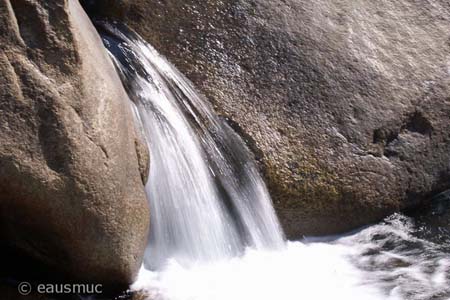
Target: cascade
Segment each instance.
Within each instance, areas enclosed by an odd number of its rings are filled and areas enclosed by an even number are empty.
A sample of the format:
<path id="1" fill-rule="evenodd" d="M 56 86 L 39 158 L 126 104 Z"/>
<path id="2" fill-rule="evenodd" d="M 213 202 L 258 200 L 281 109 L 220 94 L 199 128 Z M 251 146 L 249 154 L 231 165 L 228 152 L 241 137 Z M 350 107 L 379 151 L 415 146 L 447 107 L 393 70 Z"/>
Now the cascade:
<path id="1" fill-rule="evenodd" d="M 149 145 L 151 166 L 146 190 L 151 210 L 151 233 L 145 261 L 147 266 L 156 267 L 164 263 L 167 258 L 176 258 L 182 262 L 215 260 L 238 255 L 248 246 L 258 249 L 279 248 L 284 245 L 283 236 L 266 187 L 244 142 L 224 120 L 215 115 L 210 106 L 183 75 L 151 46 L 134 33 L 120 26 L 103 23 L 99 26 L 105 45 L 112 55 L 134 105 L 137 117 L 140 121 Z"/>
<path id="2" fill-rule="evenodd" d="M 450 299 L 450 266 L 448 233 L 436 235 L 436 230 L 442 232 L 442 227 L 398 214 L 391 216 L 382 222 L 342 236 L 310 238 L 294 242 L 285 241 L 268 193 L 251 154 L 243 141 L 222 118 L 215 115 L 209 104 L 183 75 L 151 46 L 125 27 L 116 24 L 98 23 L 98 28 L 115 64 L 130 97 L 137 121 L 145 135 L 150 149 L 150 173 L 146 189 L 151 209 L 151 231 L 143 267 L 132 289 L 146 293 L 148 299 L 175 300 L 274 300 L 322 299 L 371 300 L 407 300 Z"/>

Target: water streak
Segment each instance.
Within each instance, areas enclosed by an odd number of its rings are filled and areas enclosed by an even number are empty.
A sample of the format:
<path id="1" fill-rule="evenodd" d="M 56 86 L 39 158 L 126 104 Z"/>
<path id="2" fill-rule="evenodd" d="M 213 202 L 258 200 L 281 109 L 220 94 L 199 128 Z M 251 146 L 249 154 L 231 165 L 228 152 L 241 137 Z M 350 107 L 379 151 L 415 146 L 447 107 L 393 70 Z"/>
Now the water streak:
<path id="1" fill-rule="evenodd" d="M 151 46 L 136 35 L 123 28 L 103 23 L 102 31 L 105 44 L 114 58 L 131 97 L 134 102 L 149 144 L 151 165 L 148 183 L 146 189 L 151 209 L 151 233 L 145 261 L 147 266 L 154 268 L 164 264 L 167 258 L 175 258 L 186 263 L 197 261 L 212 261 L 242 253 L 246 246 L 259 249 L 278 248 L 284 245 L 282 232 L 273 208 L 269 194 L 250 154 L 241 138 L 228 126 L 226 122 L 215 115 L 208 104 L 193 87 L 191 83 Z"/>

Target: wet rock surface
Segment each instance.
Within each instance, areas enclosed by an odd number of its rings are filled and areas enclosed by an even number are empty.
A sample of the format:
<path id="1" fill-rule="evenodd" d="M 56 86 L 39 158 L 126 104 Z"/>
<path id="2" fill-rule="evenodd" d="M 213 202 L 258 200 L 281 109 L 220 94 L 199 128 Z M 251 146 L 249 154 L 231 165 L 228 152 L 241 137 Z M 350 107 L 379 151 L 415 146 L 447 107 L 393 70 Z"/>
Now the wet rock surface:
<path id="1" fill-rule="evenodd" d="M 445 1 L 439 0 L 428 2 L 410 0 L 394 1 L 288 1 L 276 2 L 267 0 L 189 1 L 116 1 L 110 10 L 101 1 L 94 1 L 98 15 L 125 22 L 143 36 L 185 73 L 211 101 L 218 112 L 228 119 L 245 138 L 259 160 L 281 221 L 289 237 L 340 232 L 377 220 L 395 211 L 414 206 L 449 186 L 450 128 L 449 56 L 450 52 L 450 5 Z"/>

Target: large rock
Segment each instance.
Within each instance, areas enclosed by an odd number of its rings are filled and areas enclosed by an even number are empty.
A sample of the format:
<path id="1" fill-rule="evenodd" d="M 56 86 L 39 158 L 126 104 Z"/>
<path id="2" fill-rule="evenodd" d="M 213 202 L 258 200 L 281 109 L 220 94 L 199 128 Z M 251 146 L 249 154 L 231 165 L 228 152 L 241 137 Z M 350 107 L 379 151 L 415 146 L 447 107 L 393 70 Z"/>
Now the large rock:
<path id="1" fill-rule="evenodd" d="M 126 93 L 95 29 L 77 1 L 0 0 L 0 242 L 2 251 L 8 249 L 10 256 L 0 256 L 2 273 L 8 273 L 4 266 L 11 265 L 14 272 L 21 268 L 23 277 L 32 276 L 36 279 L 47 277 L 53 280 L 100 282 L 115 288 L 123 287 L 132 281 L 140 265 L 148 233 L 148 208 L 141 177 L 145 179 L 145 167 L 148 163 L 148 156 L 135 128 Z M 33 261 L 33 265 L 24 264 L 19 256 Z"/>
<path id="2" fill-rule="evenodd" d="M 235 128 L 243 134 L 260 161 L 278 213 L 289 237 L 296 237 L 306 234 L 324 234 L 344 231 L 376 220 L 394 211 L 415 205 L 450 185 L 450 99 L 450 3 L 445 0 L 426 1 L 412 0 L 341 0 L 337 1 L 319 0 L 227 0 L 223 1 L 209 0 L 163 1 L 143 0 L 113 1 L 94 0 L 97 13 L 124 21 L 141 34 L 183 71 L 214 104 L 217 111 L 230 119 Z"/>

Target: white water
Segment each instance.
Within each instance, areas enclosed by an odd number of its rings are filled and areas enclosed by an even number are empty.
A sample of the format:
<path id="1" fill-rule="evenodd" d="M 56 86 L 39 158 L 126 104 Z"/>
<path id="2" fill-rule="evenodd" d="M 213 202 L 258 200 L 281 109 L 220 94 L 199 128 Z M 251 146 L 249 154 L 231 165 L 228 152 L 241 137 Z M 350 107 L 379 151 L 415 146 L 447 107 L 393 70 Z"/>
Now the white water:
<path id="1" fill-rule="evenodd" d="M 189 299 L 204 300 L 242 300 L 256 299 L 261 300 L 334 299 L 379 299 L 380 293 L 377 289 L 360 286 L 358 270 L 344 259 L 350 249 L 340 246 L 335 246 L 324 244 L 307 245 L 297 242 L 288 244 L 286 249 L 275 252 L 250 250 L 242 257 L 205 265 L 200 265 L 187 269 L 182 267 L 174 260 L 162 272 L 154 273 L 142 269 L 137 282 L 133 285 L 133 289 L 146 291 L 150 299 L 158 299 L 185 300 Z"/>
<path id="2" fill-rule="evenodd" d="M 260 251 L 250 250 L 242 257 L 217 262 L 212 264 L 198 265 L 191 268 L 183 268 L 174 261 L 163 271 L 153 273 L 146 270 L 141 270 L 138 280 L 132 287 L 135 291 L 143 291 L 152 299 L 186 300 L 190 299 L 201 300 L 244 300 L 255 299 L 259 300 L 338 299 L 363 299 L 370 300 L 381 299 L 381 293 L 377 288 L 361 286 L 360 278 L 360 272 L 345 259 L 351 249 L 345 247 L 326 244 L 307 245 L 299 242 L 289 243 L 286 249 L 279 251 Z"/>
<path id="3" fill-rule="evenodd" d="M 108 26 L 103 35 L 105 43 L 115 59 L 148 139 L 151 155 L 151 170 L 147 192 L 151 206 L 151 236 L 143 267 L 132 289 L 146 295 L 149 300 L 279 300 L 320 299 L 371 300 L 375 299 L 450 300 L 450 258 L 438 245 L 414 235 L 415 228 L 411 219 L 397 215 L 386 221 L 347 236 L 316 239 L 285 243 L 265 187 L 242 141 L 223 121 L 217 118 L 188 81 L 171 65 L 152 48 L 135 35 Z"/>
<path id="4" fill-rule="evenodd" d="M 441 250 L 439 245 L 414 236 L 415 227 L 412 219 L 399 215 L 394 215 L 381 224 L 372 226 L 347 236 L 305 240 L 301 242 L 288 242 L 286 249 L 275 251 L 249 250 L 244 256 L 205 264 L 200 263 L 187 268 L 180 265 L 173 259 L 164 269 L 153 273 L 142 268 L 138 279 L 132 289 L 148 295 L 147 299 L 158 300 L 271 300 L 314 300 L 318 299 L 351 300 L 450 300 L 450 257 L 448 253 Z"/>

